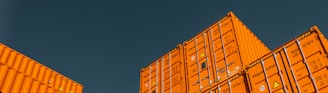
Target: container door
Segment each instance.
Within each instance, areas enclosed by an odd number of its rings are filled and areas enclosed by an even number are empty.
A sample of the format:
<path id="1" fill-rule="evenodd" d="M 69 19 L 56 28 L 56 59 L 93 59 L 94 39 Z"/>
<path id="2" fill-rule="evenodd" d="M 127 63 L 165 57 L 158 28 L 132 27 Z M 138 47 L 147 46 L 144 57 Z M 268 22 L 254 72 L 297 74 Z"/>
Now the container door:
<path id="1" fill-rule="evenodd" d="M 214 65 L 213 69 L 215 76 L 215 80 L 216 82 L 220 82 L 223 81 L 236 74 L 242 69 L 243 65 L 240 58 L 240 54 L 238 50 L 238 47 L 234 30 L 233 29 L 231 18 L 229 16 L 229 18 L 222 21 L 212 26 L 210 30 L 211 41 L 211 45 L 213 56 L 213 65 Z"/>
<path id="2" fill-rule="evenodd" d="M 159 64 L 160 66 L 159 62 L 154 62 L 156 63 L 153 63 L 149 66 L 141 71 L 141 83 L 140 87 L 141 87 L 140 93 L 153 93 L 158 91 L 158 87 L 159 87 L 158 81 L 160 77 L 159 76 Z"/>
<path id="3" fill-rule="evenodd" d="M 324 49 L 322 45 L 322 41 L 320 41 L 318 34 L 313 31 L 314 32 L 309 32 L 303 35 L 290 44 L 283 48 L 285 52 L 288 65 L 292 74 L 290 78 L 295 81 L 296 89 L 297 87 L 298 92 L 327 92 L 328 90 L 328 80 L 327 53 Z"/>
<path id="4" fill-rule="evenodd" d="M 213 74 L 211 57 L 210 53 L 209 40 L 208 31 L 204 31 L 192 39 L 186 42 L 185 43 L 186 60 L 187 60 L 186 64 L 187 72 L 187 79 L 188 77 L 187 83 L 188 81 L 189 91 L 190 93 L 201 92 L 203 89 L 210 88 L 210 85 L 213 83 L 214 79 Z"/>
<path id="5" fill-rule="evenodd" d="M 209 91 L 210 92 L 204 92 L 207 93 L 249 93 L 249 89 L 248 91 L 246 80 L 245 75 L 241 74 L 237 74 L 226 81 L 222 82 L 217 86 L 213 86 Z"/>
<path id="6" fill-rule="evenodd" d="M 279 51 L 278 54 L 274 53 L 271 54 L 267 56 L 263 57 L 259 60 L 248 65 L 247 70 L 248 78 L 251 83 L 250 84 L 250 88 L 252 92 L 261 93 L 283 93 L 292 92 L 290 88 L 291 88 L 289 82 L 288 78 L 286 75 L 286 73 L 282 62 L 283 62 L 280 56 Z"/>
<path id="7" fill-rule="evenodd" d="M 183 93 L 184 90 L 185 92 L 185 88 L 182 87 L 183 82 L 182 79 L 183 76 L 182 76 L 184 72 L 180 72 L 183 70 L 180 70 L 185 68 L 182 68 L 182 64 L 181 59 L 182 59 L 180 54 L 181 54 L 180 48 L 177 49 L 172 51 L 167 54 L 168 55 L 163 56 L 161 60 L 161 64 L 163 65 L 161 69 L 162 79 L 161 77 L 162 86 L 161 93 Z"/>

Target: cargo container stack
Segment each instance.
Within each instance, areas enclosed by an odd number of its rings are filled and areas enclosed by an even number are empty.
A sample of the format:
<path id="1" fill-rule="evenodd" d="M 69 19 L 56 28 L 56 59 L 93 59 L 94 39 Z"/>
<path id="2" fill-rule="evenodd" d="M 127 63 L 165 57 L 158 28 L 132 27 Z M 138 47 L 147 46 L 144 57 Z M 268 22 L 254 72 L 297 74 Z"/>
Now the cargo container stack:
<path id="1" fill-rule="evenodd" d="M 290 41 L 266 55 L 260 58 L 256 61 L 248 65 L 246 69 L 247 78 L 249 83 L 249 88 L 251 92 L 257 93 L 261 92 L 266 93 L 278 92 L 285 93 L 315 93 L 313 92 L 320 93 L 318 92 L 324 93 L 328 91 L 328 60 L 327 56 L 328 52 L 327 40 L 324 36 L 320 31 L 317 26 L 313 26 L 310 30 Z"/>
<path id="2" fill-rule="evenodd" d="M 240 73 L 245 68 L 247 64 L 254 61 L 265 54 L 270 52 L 269 48 L 259 40 L 257 36 L 252 32 L 230 11 L 225 17 L 221 19 L 192 38 L 184 42 L 185 61 L 187 85 L 187 89 L 189 93 L 203 93 L 207 91 L 213 87 L 220 87 L 224 91 L 233 92 L 232 86 L 235 82 L 239 84 L 239 79 L 233 81 L 230 79 L 234 76 L 236 77 L 239 76 L 244 77 Z M 236 74 L 240 74 L 236 76 Z"/>
<path id="3" fill-rule="evenodd" d="M 227 89 L 232 90 L 232 86 L 227 86 L 228 83 L 238 83 L 242 80 L 246 80 L 243 73 L 240 72 L 249 64 L 265 54 L 270 52 L 269 48 L 258 39 L 255 34 L 250 31 L 231 11 L 226 16 L 212 25 L 205 29 L 195 36 L 179 45 L 174 49 L 149 65 L 141 69 L 140 74 L 140 93 L 186 93 L 184 92 L 193 93 L 203 93 L 209 91 L 213 88 L 222 87 L 222 89 Z M 178 51 L 179 58 L 172 58 L 172 51 Z M 180 60 L 176 62 L 171 60 L 173 59 Z M 246 87 L 244 83 L 242 87 Z"/>
<path id="4" fill-rule="evenodd" d="M 82 93 L 83 87 L 84 86 L 75 81 L 59 73 L 24 55 L 0 43 L 0 92 L 5 93 Z"/>
<path id="5" fill-rule="evenodd" d="M 317 26 L 310 27 L 310 30 L 291 40 L 285 44 L 272 51 L 270 51 L 231 11 L 226 16 L 202 31 L 190 39 L 187 40 L 171 51 L 148 66 L 141 69 L 140 86 L 140 93 L 301 93 L 328 92 L 328 40 L 320 31 Z M 178 57 L 171 55 L 179 55 Z M 177 61 L 172 61 L 173 59 Z"/>
<path id="6" fill-rule="evenodd" d="M 177 47 L 173 49 L 161 57 L 156 60 L 152 63 L 146 67 L 141 69 L 140 74 L 140 88 L 139 92 L 142 93 L 186 93 L 185 70 L 183 53 L 183 49 L 182 45 L 177 45 Z"/>

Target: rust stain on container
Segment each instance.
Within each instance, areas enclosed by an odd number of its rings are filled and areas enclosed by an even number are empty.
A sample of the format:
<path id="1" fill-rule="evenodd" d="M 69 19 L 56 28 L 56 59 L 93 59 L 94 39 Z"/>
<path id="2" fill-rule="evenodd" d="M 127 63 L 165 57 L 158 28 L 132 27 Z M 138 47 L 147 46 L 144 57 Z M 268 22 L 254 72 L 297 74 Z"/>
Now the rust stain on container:
<path id="1" fill-rule="evenodd" d="M 3 93 L 46 93 L 63 92 L 70 93 L 68 92 L 75 93 L 82 93 L 83 87 L 82 85 L 74 81 L 47 67 L 24 55 L 0 43 L 0 91 Z M 75 84 L 74 86 L 72 85 Z"/>

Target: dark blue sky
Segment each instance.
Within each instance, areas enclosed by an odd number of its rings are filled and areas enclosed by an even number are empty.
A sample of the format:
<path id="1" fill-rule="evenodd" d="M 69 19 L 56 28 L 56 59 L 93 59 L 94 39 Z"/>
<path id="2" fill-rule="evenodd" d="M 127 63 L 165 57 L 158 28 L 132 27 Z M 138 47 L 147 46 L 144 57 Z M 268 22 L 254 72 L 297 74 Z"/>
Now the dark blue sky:
<path id="1" fill-rule="evenodd" d="M 272 49 L 276 48 L 286 42 L 307 30 L 313 25 L 318 25 L 324 34 L 328 36 L 328 2 L 310 1 L 287 1 L 283 0 L 279 1 L 267 1 L 257 0 L 252 2 L 243 0 L 243 1 L 226 0 L 206 1 L 197 0 L 193 1 L 178 1 L 174 0 L 170 1 L 136 0 L 0 0 L 0 42 L 9 46 L 51 68 L 67 76 L 84 85 L 84 93 L 136 93 L 139 89 L 139 70 L 177 45 L 188 39 L 224 16 L 231 10 L 266 44 Z"/>

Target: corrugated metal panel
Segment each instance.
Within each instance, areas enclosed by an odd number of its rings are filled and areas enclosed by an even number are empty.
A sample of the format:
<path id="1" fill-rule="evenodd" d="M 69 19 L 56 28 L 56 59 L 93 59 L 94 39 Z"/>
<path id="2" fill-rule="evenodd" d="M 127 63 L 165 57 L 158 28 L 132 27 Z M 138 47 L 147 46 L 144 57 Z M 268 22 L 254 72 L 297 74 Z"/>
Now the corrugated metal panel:
<path id="1" fill-rule="evenodd" d="M 54 93 L 55 92 L 53 88 L 49 88 L 48 86 L 47 93 Z"/>
<path id="2" fill-rule="evenodd" d="M 185 84 L 186 86 L 185 77 L 185 72 L 183 52 L 182 45 L 178 45 L 178 46 L 158 59 L 148 66 L 144 68 L 141 69 L 140 74 L 140 93 L 185 93 L 186 89 Z"/>
<path id="3" fill-rule="evenodd" d="M 326 38 L 322 34 L 316 26 L 313 26 L 310 30 L 278 48 L 271 53 L 263 57 L 257 61 L 249 65 L 246 71 L 250 82 L 249 86 L 252 92 L 265 92 L 263 93 L 278 92 L 300 93 L 327 92 L 328 90 L 328 69 L 327 46 Z"/>
<path id="4" fill-rule="evenodd" d="M 159 64 L 157 60 L 156 62 L 151 64 L 150 66 L 146 68 L 141 71 L 141 77 L 142 75 L 141 80 L 142 81 L 141 84 L 142 84 L 141 87 L 141 93 L 148 93 L 150 91 L 158 91 L 158 87 L 160 87 L 160 83 L 161 83 L 163 82 L 158 82 L 158 77 L 159 79 L 161 74 L 158 74 L 158 70 L 160 69 L 158 69 L 160 65 Z M 155 90 L 151 90 L 153 89 L 155 88 Z M 153 84 L 151 83 L 154 82 Z"/>
<path id="5" fill-rule="evenodd" d="M 46 92 L 47 88 L 47 85 L 45 85 L 41 83 L 40 88 L 38 93 L 48 93 Z M 67 91 L 66 93 L 68 93 Z"/>
<path id="6" fill-rule="evenodd" d="M 241 21 L 231 12 L 228 15 L 206 29 L 188 41 L 184 42 L 184 48 L 186 61 L 186 65 L 188 88 L 188 92 L 193 93 L 198 93 L 208 89 L 212 87 L 216 84 L 227 79 L 243 70 L 246 65 L 262 56 L 270 51 Z"/>
<path id="7" fill-rule="evenodd" d="M 68 80 L 66 85 L 65 92 L 66 93 L 70 93 L 71 89 L 71 87 L 72 81 L 70 81 Z"/>
<path id="8" fill-rule="evenodd" d="M 22 73 L 24 73 L 26 68 L 28 64 L 29 59 L 25 57 L 23 57 L 23 58 L 20 68 L 19 66 L 19 71 Z"/>
<path id="9" fill-rule="evenodd" d="M 0 64 L 0 89 L 2 87 L 6 77 L 8 70 L 8 66 L 6 66 L 2 64 Z"/>
<path id="10" fill-rule="evenodd" d="M 0 44 L 0 91 L 4 93 L 41 93 L 56 92 L 54 91 L 60 92 L 64 92 L 65 88 L 67 93 L 82 93 L 83 86 L 51 69 L 33 60 L 6 46 L 2 44 Z M 77 83 L 73 86 L 78 88 L 73 88 L 71 87 L 72 81 L 73 82 L 73 84 Z M 74 89 L 75 90 L 71 90 L 70 88 Z"/>
<path id="11" fill-rule="evenodd" d="M 30 88 L 32 83 L 32 78 L 26 77 L 24 78 L 24 81 L 22 86 L 22 89 L 20 90 L 20 92 L 23 92 L 23 93 L 29 93 L 29 90 L 32 89 Z M 19 91 L 19 90 L 18 90 Z"/>
<path id="12" fill-rule="evenodd" d="M 13 85 L 12 90 L 11 92 L 14 93 L 19 93 L 20 90 L 22 86 L 24 78 L 24 74 L 23 74 L 19 72 L 18 71 L 16 78 L 15 76 L 15 81 Z"/>
<path id="13" fill-rule="evenodd" d="M 23 60 L 23 56 L 21 55 L 17 55 L 13 66 L 14 69 L 19 70 L 22 60 Z"/>
<path id="14" fill-rule="evenodd" d="M 140 93 L 165 93 L 182 93 L 186 92 L 191 93 L 230 93 L 234 92 L 239 93 L 246 93 L 250 92 L 259 93 L 280 93 L 287 92 L 291 93 L 324 92 L 328 91 L 328 43 L 327 39 L 319 30 L 316 26 L 312 27 L 310 30 L 271 52 L 270 51 L 231 11 L 228 15 L 206 29 L 192 38 L 184 42 L 183 46 L 179 46 L 179 51 L 180 58 L 176 58 L 172 57 L 173 53 L 171 51 L 160 58 L 147 67 L 142 69 L 140 74 Z M 179 60 L 182 65 L 176 65 L 174 59 Z M 7 53 L 7 50 L 0 48 L 2 52 Z M 4 56 L 13 56 L 16 54 L 6 54 Z M 8 68 L 0 68 L 7 72 Z"/>
<path id="15" fill-rule="evenodd" d="M 249 93 L 247 86 L 246 79 L 245 75 L 241 72 L 242 73 L 239 73 L 233 76 L 225 81 L 224 81 L 217 85 L 213 86 L 208 90 L 207 90 L 204 92 L 201 93 Z"/>
<path id="16" fill-rule="evenodd" d="M 76 92 L 73 93 L 82 93 L 83 87 L 81 84 L 78 84 L 76 91 Z"/>
<path id="17" fill-rule="evenodd" d="M 12 88 L 13 81 L 15 77 L 16 73 L 16 71 L 12 69 L 8 69 L 7 75 L 6 76 L 4 80 L 3 86 L 1 88 L 2 91 L 6 93 L 9 93 L 11 86 Z"/>
<path id="18" fill-rule="evenodd" d="M 288 92 L 293 93 L 293 92 L 290 85 L 289 80 L 285 71 L 283 61 L 282 56 L 280 53 L 283 51 L 276 51 L 272 53 L 270 53 L 270 54 L 260 58 L 259 60 L 252 63 L 248 65 L 246 71 L 249 81 L 250 90 L 255 93 L 259 93 L 262 92 L 266 93 L 275 92 Z"/>
<path id="19" fill-rule="evenodd" d="M 293 80 L 297 83 L 292 84 L 298 86 L 298 90 L 302 92 L 313 92 L 318 91 L 316 92 L 322 91 L 320 92 L 326 91 L 328 90 L 327 85 L 328 87 L 328 71 L 327 66 L 328 68 L 327 61 L 328 63 L 327 56 L 327 51 L 323 46 L 324 40 L 321 33 L 317 27 L 313 27 L 312 29 L 299 37 L 283 46 L 283 47 L 285 51 L 287 62 L 285 62 L 289 64 L 289 71 L 293 71 L 291 77 L 289 78 Z"/>
<path id="20" fill-rule="evenodd" d="M 237 41 L 236 39 L 237 43 L 241 56 L 241 60 L 247 64 L 248 64 L 251 62 L 252 62 L 267 53 L 270 52 L 270 49 L 254 34 L 246 25 L 242 23 L 242 21 L 235 16 L 231 11 L 229 14 L 230 15 L 232 19 L 232 23 L 234 27 L 232 28 L 235 30 Z"/>
<path id="21" fill-rule="evenodd" d="M 213 67 L 211 58 L 212 58 L 210 50 L 209 41 L 210 41 L 209 37 L 208 33 L 209 34 L 208 30 L 207 30 L 195 36 L 195 37 L 188 41 L 184 42 L 184 46 L 186 62 L 187 73 L 188 91 L 193 93 L 197 91 L 201 91 L 204 88 L 208 88 L 214 81 L 213 72 L 211 67 Z"/>

